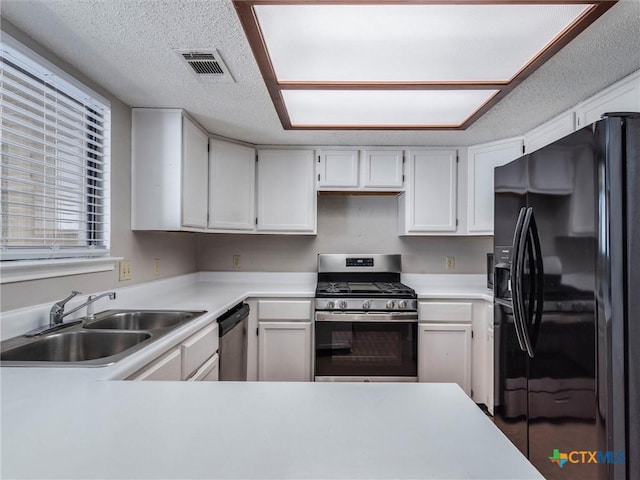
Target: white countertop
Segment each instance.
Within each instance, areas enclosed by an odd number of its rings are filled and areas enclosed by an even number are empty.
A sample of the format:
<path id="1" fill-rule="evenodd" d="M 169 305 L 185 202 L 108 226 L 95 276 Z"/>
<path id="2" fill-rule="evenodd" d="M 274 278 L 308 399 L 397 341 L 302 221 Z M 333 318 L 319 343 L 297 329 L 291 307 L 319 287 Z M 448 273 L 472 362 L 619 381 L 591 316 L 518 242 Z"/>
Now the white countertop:
<path id="1" fill-rule="evenodd" d="M 233 305 L 249 297 L 314 297 L 315 274 L 239 273 L 202 273 L 119 289 L 116 301 L 101 300 L 96 310 L 116 308 L 146 308 L 205 309 L 209 313 L 115 365 L 97 368 L 0 368 L 2 411 L 1 478 L 441 478 L 530 479 L 542 477 L 456 384 L 387 384 L 208 382 L 125 382 L 112 379 L 125 378 L 172 345 L 179 343 Z M 422 298 L 485 298 L 487 292 L 478 281 L 459 282 L 459 287 L 447 286 L 443 276 L 403 276 L 403 281 L 413 287 Z M 28 330 L 35 319 L 47 314 L 47 305 L 2 314 L 3 328 Z"/>
<path id="2" fill-rule="evenodd" d="M 451 384 L 422 384 L 174 382 L 76 382 L 23 398 L 21 405 L 5 405 L 2 411 L 2 478 L 154 478 L 226 478 L 249 478 L 486 479 L 539 479 L 543 478 L 462 391 L 458 386 Z"/>

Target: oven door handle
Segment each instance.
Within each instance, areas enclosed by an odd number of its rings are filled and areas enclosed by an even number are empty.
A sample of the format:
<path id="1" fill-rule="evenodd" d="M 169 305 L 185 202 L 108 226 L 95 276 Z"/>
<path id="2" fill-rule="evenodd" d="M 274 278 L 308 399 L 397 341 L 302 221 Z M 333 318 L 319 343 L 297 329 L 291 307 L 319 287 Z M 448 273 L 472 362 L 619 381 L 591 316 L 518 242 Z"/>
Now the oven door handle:
<path id="1" fill-rule="evenodd" d="M 416 312 L 400 312 L 378 313 L 371 313 L 331 312 L 333 313 L 316 312 L 316 321 L 319 322 L 396 322 L 400 321 L 409 322 L 418 322 L 418 316 Z"/>

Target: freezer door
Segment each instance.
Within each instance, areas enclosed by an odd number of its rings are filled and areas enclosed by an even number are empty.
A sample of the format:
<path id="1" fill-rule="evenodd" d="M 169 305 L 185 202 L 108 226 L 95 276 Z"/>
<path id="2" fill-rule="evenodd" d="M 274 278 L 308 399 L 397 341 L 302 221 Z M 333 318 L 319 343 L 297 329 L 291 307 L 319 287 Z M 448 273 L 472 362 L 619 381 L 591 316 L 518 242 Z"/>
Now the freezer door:
<path id="1" fill-rule="evenodd" d="M 596 376 L 597 361 L 595 280 L 598 238 L 596 233 L 597 177 L 593 131 L 584 129 L 536 152 L 529 157 L 530 187 L 527 196 L 527 202 L 535 217 L 540 245 L 544 275 L 542 279 L 543 305 L 533 357 L 529 358 L 528 375 L 529 459 L 548 480 L 607 478 L 604 465 L 594 463 L 569 461 L 562 466 L 551 461 L 555 451 L 566 453 L 576 451 L 591 452 L 601 450 L 603 433 L 599 418 Z M 525 283 L 530 286 L 533 281 L 530 270 L 525 277 Z M 526 261 L 525 265 L 534 265 L 534 261 Z M 529 304 L 526 311 L 534 312 Z"/>

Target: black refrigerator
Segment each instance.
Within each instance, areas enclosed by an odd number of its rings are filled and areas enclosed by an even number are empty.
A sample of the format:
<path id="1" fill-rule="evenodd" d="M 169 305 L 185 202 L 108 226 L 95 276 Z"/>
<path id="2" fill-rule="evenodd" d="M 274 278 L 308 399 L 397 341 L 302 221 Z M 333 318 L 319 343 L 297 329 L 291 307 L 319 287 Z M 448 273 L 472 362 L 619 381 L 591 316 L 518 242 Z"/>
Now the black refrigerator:
<path id="1" fill-rule="evenodd" d="M 640 480 L 640 428 L 639 424 L 640 358 L 640 113 L 610 113 L 601 120 L 543 148 L 495 169 L 494 298 L 494 351 L 495 423 L 547 479 Z"/>

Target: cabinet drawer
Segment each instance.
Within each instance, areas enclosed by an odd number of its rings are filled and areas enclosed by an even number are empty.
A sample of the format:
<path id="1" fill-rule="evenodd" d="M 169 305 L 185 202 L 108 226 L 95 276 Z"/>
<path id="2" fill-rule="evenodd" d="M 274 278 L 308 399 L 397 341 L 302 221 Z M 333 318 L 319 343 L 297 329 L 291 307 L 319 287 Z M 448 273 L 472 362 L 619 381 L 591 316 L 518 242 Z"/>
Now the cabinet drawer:
<path id="1" fill-rule="evenodd" d="M 219 377 L 218 363 L 219 359 L 219 355 L 216 353 L 199 368 L 187 381 L 218 381 Z"/>
<path id="2" fill-rule="evenodd" d="M 294 301 L 290 300 L 285 301 L 279 300 L 260 300 L 258 303 L 258 319 L 261 321 L 310 321 L 311 317 L 311 301 L 307 300 Z"/>
<path id="3" fill-rule="evenodd" d="M 182 359 L 182 380 L 187 379 L 207 361 L 218 349 L 219 342 L 218 333 L 218 325 L 215 323 L 206 327 L 188 339 L 181 345 Z"/>
<path id="4" fill-rule="evenodd" d="M 140 372 L 138 372 L 130 377 L 129 380 L 149 380 L 172 381 L 177 381 L 181 380 L 181 349 L 175 348 L 157 360 L 148 365 Z"/>
<path id="5" fill-rule="evenodd" d="M 444 322 L 472 322 L 472 303 L 433 302 L 419 302 L 419 321 Z"/>

